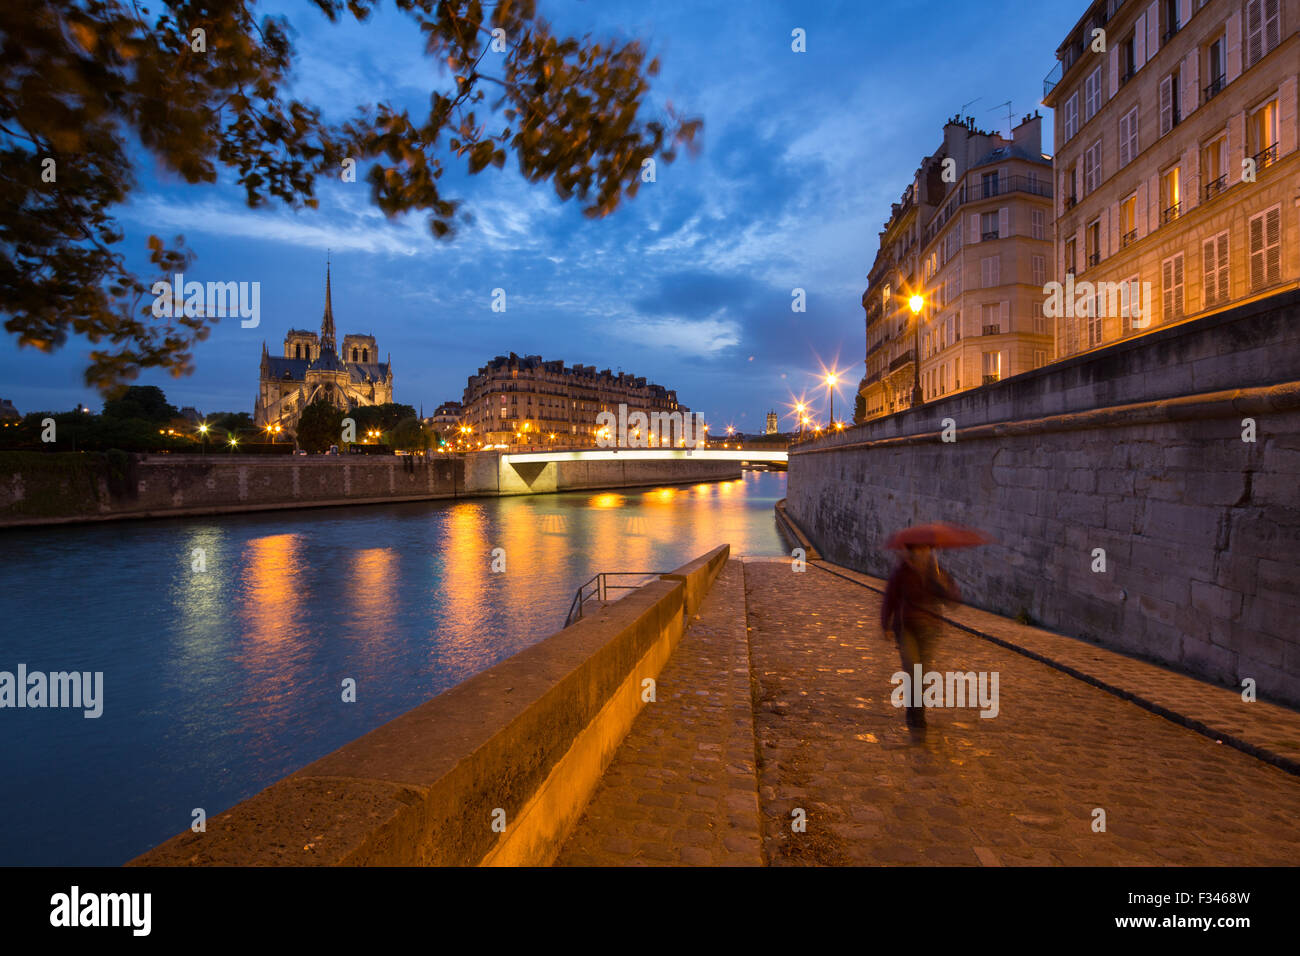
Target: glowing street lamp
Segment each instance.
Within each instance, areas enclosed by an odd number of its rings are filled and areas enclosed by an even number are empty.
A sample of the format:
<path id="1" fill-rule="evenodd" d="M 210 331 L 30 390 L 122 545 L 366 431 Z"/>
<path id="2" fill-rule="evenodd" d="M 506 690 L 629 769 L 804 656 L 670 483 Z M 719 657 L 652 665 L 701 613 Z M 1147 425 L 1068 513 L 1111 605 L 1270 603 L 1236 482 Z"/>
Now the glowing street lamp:
<path id="1" fill-rule="evenodd" d="M 830 418 L 830 422 L 834 424 L 834 404 L 834 388 L 838 381 L 838 374 L 833 371 L 827 374 L 824 381 L 828 388 L 829 398 Z"/>
<path id="2" fill-rule="evenodd" d="M 913 358 L 914 374 L 914 384 L 912 392 L 911 405 L 915 407 L 923 403 L 923 395 L 919 378 L 919 363 L 920 359 L 919 338 L 920 315 L 925 303 L 924 297 L 920 293 L 915 293 L 909 298 L 908 303 L 914 319 L 914 354 Z"/>

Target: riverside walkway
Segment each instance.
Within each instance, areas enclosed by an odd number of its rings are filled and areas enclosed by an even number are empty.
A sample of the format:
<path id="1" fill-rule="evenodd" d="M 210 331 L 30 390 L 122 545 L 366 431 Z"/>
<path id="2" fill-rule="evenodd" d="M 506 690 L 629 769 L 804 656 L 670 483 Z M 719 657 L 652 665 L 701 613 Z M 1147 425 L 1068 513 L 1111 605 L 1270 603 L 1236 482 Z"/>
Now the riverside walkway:
<path id="1" fill-rule="evenodd" d="M 556 861 L 557 865 L 1295 865 L 1300 854 L 1300 714 L 1119 654 L 966 607 L 953 609 L 933 666 L 940 671 L 998 672 L 998 714 L 985 720 L 977 708 L 927 708 L 928 731 L 915 740 L 889 700 L 898 652 L 879 630 L 881 581 L 819 561 L 794 574 L 789 559 L 733 559 L 727 564 L 657 682 L 657 700 L 641 712 Z"/>

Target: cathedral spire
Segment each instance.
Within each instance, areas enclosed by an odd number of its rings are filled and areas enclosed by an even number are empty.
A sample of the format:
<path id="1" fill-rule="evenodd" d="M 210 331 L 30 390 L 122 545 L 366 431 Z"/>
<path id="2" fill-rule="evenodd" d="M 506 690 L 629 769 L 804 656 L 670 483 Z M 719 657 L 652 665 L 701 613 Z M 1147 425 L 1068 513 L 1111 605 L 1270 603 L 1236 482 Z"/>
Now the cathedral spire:
<path id="1" fill-rule="evenodd" d="M 321 349 L 323 353 L 327 349 L 331 352 L 336 352 L 334 319 L 332 312 L 330 265 L 327 254 L 327 273 L 325 306 L 321 329 Z"/>

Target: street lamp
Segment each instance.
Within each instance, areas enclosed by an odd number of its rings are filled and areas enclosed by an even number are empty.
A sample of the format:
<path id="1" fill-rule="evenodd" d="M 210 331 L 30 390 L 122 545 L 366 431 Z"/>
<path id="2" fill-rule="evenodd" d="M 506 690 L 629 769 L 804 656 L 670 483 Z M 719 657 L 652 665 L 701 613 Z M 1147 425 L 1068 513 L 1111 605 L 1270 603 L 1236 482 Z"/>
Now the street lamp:
<path id="1" fill-rule="evenodd" d="M 924 297 L 919 294 L 913 294 L 909 300 L 909 306 L 914 318 L 914 355 L 913 359 L 914 373 L 914 382 L 911 400 L 912 407 L 916 407 L 923 403 L 923 396 L 919 376 L 919 363 L 920 359 L 919 338 L 920 314 L 924 306 Z"/>
<path id="2" fill-rule="evenodd" d="M 804 414 L 806 407 L 805 403 L 801 402 L 798 402 L 795 407 L 796 414 L 800 428 L 800 433 L 801 439 L 803 434 L 803 426 L 807 424 L 808 419 Z"/>
<path id="3" fill-rule="evenodd" d="M 828 388 L 830 408 L 830 422 L 833 426 L 834 420 L 833 404 L 834 398 L 834 387 L 838 381 L 838 377 L 835 371 L 827 374 L 825 381 Z"/>
<path id="4" fill-rule="evenodd" d="M 205 423 L 201 423 L 198 429 L 202 437 L 202 444 L 203 454 L 206 454 L 207 435 L 210 427 Z"/>

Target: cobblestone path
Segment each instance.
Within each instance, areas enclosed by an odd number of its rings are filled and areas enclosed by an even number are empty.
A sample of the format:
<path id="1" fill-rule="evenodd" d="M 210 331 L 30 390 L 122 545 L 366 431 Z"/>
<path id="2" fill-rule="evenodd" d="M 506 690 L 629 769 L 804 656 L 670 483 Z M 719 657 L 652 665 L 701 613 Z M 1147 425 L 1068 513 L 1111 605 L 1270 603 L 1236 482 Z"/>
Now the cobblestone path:
<path id="1" fill-rule="evenodd" d="M 653 862 L 669 864 L 988 865 L 1296 865 L 1300 860 L 1300 779 L 1045 664 L 954 627 L 944 627 L 935 665 L 939 671 L 998 672 L 998 716 L 981 719 L 979 708 L 928 708 L 925 736 L 915 738 L 890 700 L 898 653 L 879 631 L 879 594 L 814 566 L 797 575 L 786 561 L 731 560 L 659 680 L 659 701 L 641 713 L 558 862 L 606 865 Z M 1094 832 L 1097 809 L 1105 812 L 1105 832 Z M 761 842 L 751 827 L 761 819 Z"/>

